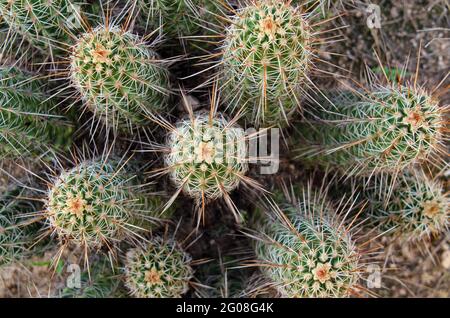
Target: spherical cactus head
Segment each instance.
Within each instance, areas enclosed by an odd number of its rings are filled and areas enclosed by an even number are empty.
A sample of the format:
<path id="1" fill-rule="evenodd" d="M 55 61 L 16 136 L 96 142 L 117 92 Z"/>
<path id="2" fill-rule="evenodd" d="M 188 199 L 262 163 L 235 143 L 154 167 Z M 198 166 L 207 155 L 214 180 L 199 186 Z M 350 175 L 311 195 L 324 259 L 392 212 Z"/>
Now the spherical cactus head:
<path id="1" fill-rule="evenodd" d="M 191 117 L 178 121 L 174 130 L 170 131 L 167 140 L 167 148 L 171 150 L 165 157 L 165 162 L 170 172 L 170 176 L 174 184 L 183 190 L 185 194 L 199 201 L 212 200 L 219 198 L 237 188 L 242 178 L 248 170 L 248 166 L 245 160 L 246 147 L 244 130 L 238 126 L 229 122 L 224 115 L 219 113 L 214 116 L 205 112 L 198 112 Z"/>
<path id="2" fill-rule="evenodd" d="M 348 175 L 372 175 L 376 173 L 388 172 L 397 173 L 427 160 L 435 160 L 443 151 L 444 112 L 445 108 L 439 106 L 438 102 L 429 95 L 423 89 L 406 86 L 386 86 L 376 85 L 371 92 L 348 91 L 339 93 L 320 99 L 325 110 L 318 110 L 304 121 L 297 126 L 299 134 L 294 140 L 298 145 L 297 149 L 300 158 L 309 163 L 335 166 Z"/>
<path id="3" fill-rule="evenodd" d="M 139 37 L 117 27 L 100 26 L 92 31 L 82 35 L 74 46 L 70 61 L 71 65 L 70 70 L 72 80 L 90 110 L 114 129 L 129 130 L 136 126 L 141 127 L 149 122 L 149 117 L 168 110 L 169 90 L 169 75 L 165 64 L 152 49 Z"/>
<path id="4" fill-rule="evenodd" d="M 193 276 L 193 270 L 190 264 L 191 258 L 174 240 L 155 237 L 150 240 L 144 247 L 133 248 L 127 252 L 125 264 L 125 283 L 131 295 L 141 298 L 179 298 L 189 290 L 189 282 Z"/>
<path id="5" fill-rule="evenodd" d="M 47 214 L 50 225 L 60 238 L 69 240 L 75 244 L 97 249 L 103 246 L 110 248 L 118 241 L 128 238 L 133 240 L 139 231 L 142 231 L 152 224 L 147 224 L 147 218 L 157 217 L 159 211 L 155 209 L 153 200 L 143 197 L 141 193 L 137 191 L 139 184 L 135 184 L 136 178 L 135 174 L 127 171 L 125 167 L 118 161 L 111 159 L 107 161 L 100 160 L 86 161 L 67 171 L 63 171 L 48 191 Z"/>
<path id="6" fill-rule="evenodd" d="M 322 193 L 315 193 L 311 189 L 302 187 L 294 194 L 298 196 L 294 202 L 279 204 L 278 217 L 266 216 L 259 224 L 259 228 L 262 232 L 261 239 L 256 242 L 256 253 L 261 265 L 263 272 L 271 281 L 283 297 L 347 297 L 355 288 L 359 277 L 360 258 L 356 246 L 346 229 L 336 218 L 336 212 L 331 204 L 327 202 Z"/>
<path id="7" fill-rule="evenodd" d="M 227 30 L 223 49 L 222 84 L 229 107 L 233 111 L 237 111 L 243 108 L 249 119 L 258 124 L 269 125 L 285 125 L 291 115 L 299 104 L 298 87 L 305 83 L 312 59 L 311 44 L 311 33 L 305 18 L 298 9 L 293 7 L 285 1 L 271 0 L 264 0 L 256 2 L 252 2 L 237 13 L 231 25 Z"/>
<path id="8" fill-rule="evenodd" d="M 380 232 L 386 232 L 386 235 L 396 238 L 400 238 L 406 241 L 416 242 L 420 240 L 427 239 L 448 231 L 450 222 L 449 201 L 448 194 L 446 194 L 441 183 L 436 180 L 432 180 L 421 171 L 417 170 L 411 170 L 405 172 L 395 180 L 394 184 L 390 187 L 380 188 L 379 184 L 385 184 L 392 181 L 390 177 L 382 183 L 374 182 L 373 188 L 367 190 L 370 204 L 370 218 L 379 228 Z"/>

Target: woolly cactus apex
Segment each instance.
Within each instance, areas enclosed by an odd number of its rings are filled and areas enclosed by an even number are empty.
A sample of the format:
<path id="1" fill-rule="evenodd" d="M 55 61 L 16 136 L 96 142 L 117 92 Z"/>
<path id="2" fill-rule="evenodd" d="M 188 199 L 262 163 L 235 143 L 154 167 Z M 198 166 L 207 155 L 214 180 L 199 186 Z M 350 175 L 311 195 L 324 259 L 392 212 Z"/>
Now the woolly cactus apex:
<path id="1" fill-rule="evenodd" d="M 116 270 L 107 257 L 102 256 L 100 259 L 94 259 L 89 262 L 90 266 L 89 271 L 87 269 L 81 273 L 80 282 L 80 286 L 67 287 L 61 290 L 58 296 L 62 298 L 109 298 L 121 296 L 119 287 L 120 283 Z"/>
<path id="2" fill-rule="evenodd" d="M 259 224 L 260 238 L 256 243 L 256 254 L 260 265 L 265 276 L 273 281 L 273 285 L 283 297 L 345 297 L 358 289 L 357 284 L 360 274 L 361 261 L 357 248 L 348 231 L 337 218 L 333 206 L 327 201 L 323 193 L 314 193 L 310 188 L 301 188 L 294 194 L 299 196 L 295 201 L 272 206 L 272 210 Z"/>
<path id="3" fill-rule="evenodd" d="M 299 86 L 305 83 L 312 56 L 310 29 L 305 18 L 300 11 L 284 1 L 274 0 L 265 0 L 253 2 L 237 13 L 226 33 L 226 37 L 223 48 L 223 57 L 221 75 L 224 94 L 231 111 L 236 112 L 243 108 L 249 119 L 259 125 L 285 125 L 299 104 L 298 94 Z"/>
<path id="4" fill-rule="evenodd" d="M 13 31 L 18 33 L 25 39 L 41 50 L 46 51 L 55 47 L 60 47 L 62 43 L 68 43 L 70 31 L 80 28 L 80 2 L 67 0 L 0 0 L 0 15 Z"/>
<path id="5" fill-rule="evenodd" d="M 99 248 L 104 245 L 110 248 L 114 243 L 126 238 L 135 239 L 139 231 L 149 230 L 158 219 L 161 202 L 159 198 L 147 193 L 142 189 L 142 185 L 131 168 L 116 160 L 112 159 L 106 162 L 98 160 L 84 162 L 70 170 L 63 172 L 51 187 L 48 194 L 47 209 L 47 214 L 50 225 L 59 237 L 89 248 Z"/>
<path id="6" fill-rule="evenodd" d="M 174 184 L 181 189 L 189 196 L 200 202 L 207 200 L 213 200 L 225 196 L 237 187 L 248 169 L 248 165 L 244 157 L 246 153 L 245 133 L 243 129 L 231 123 L 220 113 L 213 116 L 203 112 L 197 112 L 190 118 L 182 119 L 176 124 L 176 128 L 169 133 L 167 140 L 167 148 L 171 150 L 165 157 L 165 163 L 169 170 L 170 176 Z"/>
<path id="7" fill-rule="evenodd" d="M 167 240 L 157 237 L 147 243 L 145 247 L 135 248 L 128 251 L 126 256 L 125 273 L 125 283 L 131 295 L 141 298 L 179 298 L 189 290 L 189 282 L 193 276 L 193 270 L 190 264 L 191 258 L 174 240 Z"/>
<path id="8" fill-rule="evenodd" d="M 24 189 L 19 187 L 13 187 L 0 196 L 0 266 L 7 265 L 14 261 L 19 260 L 26 254 L 28 244 L 30 240 L 30 235 L 24 225 L 24 223 L 29 216 L 28 214 L 35 212 L 37 207 L 30 201 L 20 198 L 23 195 Z"/>
<path id="9" fill-rule="evenodd" d="M 296 137 L 294 146 L 299 154 L 298 158 L 308 162 L 334 166 L 351 175 L 368 175 L 381 172 L 397 172 L 423 161 L 436 158 L 442 150 L 444 123 L 444 108 L 438 106 L 438 102 L 420 88 L 415 89 L 405 86 L 393 87 L 385 87 L 377 86 L 371 94 L 355 92 L 346 92 L 320 100 L 325 109 L 311 115 L 297 126 L 299 133 Z"/>
<path id="10" fill-rule="evenodd" d="M 399 237 L 411 241 L 416 241 L 436 235 L 448 230 L 450 221 L 448 194 L 445 194 L 441 183 L 431 180 L 422 172 L 414 171 L 405 173 L 395 181 L 395 185 L 392 188 L 392 193 L 389 193 L 389 187 L 383 187 L 377 186 L 366 191 L 365 192 L 369 200 L 370 218 L 379 228 L 381 232 L 388 231 L 392 236 Z"/>
<path id="11" fill-rule="evenodd" d="M 169 90 L 169 74 L 165 64 L 151 48 L 139 37 L 116 27 L 109 27 L 101 26 L 81 36 L 74 47 L 71 57 L 71 78 L 90 110 L 114 129 L 130 130 L 135 126 L 141 127 L 149 123 L 149 117 L 168 110 Z"/>
<path id="12" fill-rule="evenodd" d="M 14 67 L 0 67 L 0 159 L 7 158 L 25 158 L 50 155 L 66 150 L 71 145 L 73 128 L 70 122 L 69 122 L 55 110 L 56 105 L 51 98 L 44 93 L 43 88 L 43 83 L 34 77 Z"/>
<path id="13" fill-rule="evenodd" d="M 216 16 L 223 10 L 223 6 L 220 1 L 214 0 L 139 0 L 137 2 L 140 12 L 138 19 L 139 24 L 144 26 L 146 29 L 155 30 L 161 27 L 161 32 L 171 39 L 195 35 L 204 29 L 214 27 L 218 20 Z"/>

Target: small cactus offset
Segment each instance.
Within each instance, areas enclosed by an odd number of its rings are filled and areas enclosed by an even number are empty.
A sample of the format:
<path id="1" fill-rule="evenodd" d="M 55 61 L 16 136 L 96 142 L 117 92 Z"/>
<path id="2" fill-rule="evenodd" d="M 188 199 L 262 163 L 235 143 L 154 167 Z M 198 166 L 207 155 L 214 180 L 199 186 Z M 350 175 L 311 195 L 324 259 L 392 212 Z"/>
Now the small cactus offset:
<path id="1" fill-rule="evenodd" d="M 144 191 L 141 184 L 132 168 L 118 160 L 110 159 L 108 161 L 98 160 L 84 162 L 70 170 L 61 173 L 49 190 L 47 204 L 47 215 L 51 228 L 61 238 L 89 248 L 97 249 L 103 246 L 110 248 L 116 243 L 126 238 L 136 239 L 137 232 L 151 229 L 159 220 L 161 199 Z"/>
<path id="2" fill-rule="evenodd" d="M 70 60 L 70 70 L 72 82 L 80 93 L 88 108 L 99 118 L 116 131 L 118 130 L 131 132 L 135 127 L 142 127 L 149 123 L 149 118 L 167 111 L 170 92 L 169 77 L 166 63 L 160 59 L 155 51 L 138 36 L 114 26 L 100 26 L 90 32 L 83 34 L 78 40 L 74 47 Z"/>
<path id="3" fill-rule="evenodd" d="M 0 197 L 0 266 L 7 265 L 15 261 L 21 260 L 27 253 L 27 247 L 33 243 L 32 233 L 27 228 L 26 222 L 30 218 L 31 214 L 37 212 L 38 209 L 34 203 L 21 197 L 26 191 L 22 188 L 17 186 L 7 190 Z"/>
<path id="4" fill-rule="evenodd" d="M 70 31 L 80 28 L 81 13 L 80 8 L 81 3 L 77 1 L 65 0 L 0 0 L 0 15 L 8 25 L 12 31 L 17 33 L 26 40 L 42 51 L 52 50 L 56 47 L 60 47 L 65 44 L 70 40 Z"/>
<path id="5" fill-rule="evenodd" d="M 184 36 L 192 36 L 197 34 L 204 29 L 213 27 L 218 20 L 216 16 L 224 9 L 221 1 L 213 0 L 142 0 L 137 0 L 137 6 L 140 11 L 138 18 L 138 23 L 146 29 L 151 31 L 161 28 L 161 32 L 170 39 L 180 39 Z"/>
<path id="6" fill-rule="evenodd" d="M 295 137 L 294 147 L 299 159 L 315 164 L 330 165 L 335 167 L 350 175 L 370 175 L 374 173 L 389 172 L 398 172 L 425 160 L 436 159 L 443 146 L 444 116 L 445 108 L 439 106 L 437 101 L 420 88 L 406 86 L 392 87 L 376 86 L 372 92 L 367 94 L 347 91 L 320 100 L 324 109 L 316 112 L 296 126 L 298 133 Z"/>
<path id="7" fill-rule="evenodd" d="M 0 159 L 43 157 L 47 155 L 54 155 L 66 150 L 71 146 L 73 129 L 72 124 L 56 110 L 57 105 L 50 96 L 44 92 L 43 82 L 36 77 L 26 73 L 15 67 L 1 66 L 0 71 Z"/>
<path id="8" fill-rule="evenodd" d="M 182 119 L 175 125 L 175 129 L 169 132 L 167 143 L 168 153 L 165 157 L 165 162 L 172 180 L 177 187 L 182 189 L 184 193 L 200 202 L 217 199 L 221 197 L 227 197 L 230 192 L 237 188 L 248 170 L 248 166 L 245 157 L 246 152 L 245 133 L 243 129 L 227 120 L 223 114 L 218 113 L 214 115 L 203 112 L 197 112 L 190 118 Z"/>
<path id="9" fill-rule="evenodd" d="M 430 238 L 444 232 L 448 231 L 450 222 L 449 201 L 448 194 L 445 194 L 441 182 L 431 180 L 422 171 L 406 171 L 396 180 L 392 190 L 388 187 L 381 187 L 378 185 L 391 182 L 389 177 L 383 182 L 375 182 L 376 186 L 365 191 L 365 195 L 369 201 L 369 212 L 368 216 L 374 225 L 378 227 L 380 232 L 385 232 L 394 237 L 400 237 L 408 241 L 416 242 L 423 239 Z"/>
<path id="10" fill-rule="evenodd" d="M 255 248 L 258 261 L 265 276 L 273 281 L 273 285 L 283 297 L 346 297 L 358 289 L 358 281 L 360 277 L 361 258 L 356 245 L 347 230 L 338 219 L 335 210 L 325 197 L 324 193 L 316 193 L 308 187 L 301 187 L 292 195 L 299 196 L 290 202 L 280 203 L 277 208 L 275 204 L 269 213 L 259 223 L 258 229 L 259 233 Z"/>
<path id="11" fill-rule="evenodd" d="M 306 17 L 300 12 L 299 8 L 292 7 L 288 2 L 276 0 L 263 0 L 258 2 L 253 1 L 239 11 L 228 28 L 222 50 L 223 56 L 220 75 L 225 98 L 231 111 L 235 113 L 243 108 L 248 119 L 259 125 L 268 126 L 273 125 L 284 126 L 289 122 L 289 118 L 299 105 L 299 86 L 305 84 L 311 64 L 312 52 L 312 36 Z"/>
<path id="12" fill-rule="evenodd" d="M 189 283 L 193 276 L 193 270 L 190 264 L 191 258 L 173 239 L 164 239 L 160 237 L 155 237 L 148 242 L 144 247 L 133 248 L 127 252 L 125 263 L 125 283 L 131 295 L 140 298 L 179 298 L 189 290 Z"/>

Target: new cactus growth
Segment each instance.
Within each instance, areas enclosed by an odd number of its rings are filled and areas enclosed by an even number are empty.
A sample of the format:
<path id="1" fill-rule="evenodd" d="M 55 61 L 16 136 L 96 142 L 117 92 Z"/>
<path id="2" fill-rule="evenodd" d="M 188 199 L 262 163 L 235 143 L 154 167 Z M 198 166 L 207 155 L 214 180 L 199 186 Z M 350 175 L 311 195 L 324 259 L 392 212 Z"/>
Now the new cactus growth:
<path id="1" fill-rule="evenodd" d="M 185 193 L 199 202 L 225 197 L 240 184 L 249 168 L 245 159 L 246 152 L 245 133 L 243 129 L 227 120 L 224 115 L 218 113 L 214 116 L 204 112 L 197 112 L 191 118 L 181 119 L 169 133 L 167 140 L 168 153 L 165 157 L 165 163 L 169 170 L 170 177 L 175 185 Z"/>
<path id="2" fill-rule="evenodd" d="M 36 212 L 36 207 L 32 201 L 28 201 L 20 196 L 25 196 L 23 187 L 14 187 L 5 191 L 5 193 L 0 196 L 0 266 L 7 265 L 22 258 L 26 255 L 27 248 L 32 242 L 31 233 L 28 232 L 25 224 L 31 213 Z"/>
<path id="3" fill-rule="evenodd" d="M 143 39 L 129 32 L 116 27 L 108 26 L 100 26 L 92 31 L 84 34 L 79 38 L 73 49 L 70 72 L 72 81 L 80 93 L 87 106 L 95 115 L 103 120 L 115 130 L 130 131 L 136 126 L 141 127 L 149 123 L 149 118 L 168 110 L 168 102 L 170 93 L 169 76 L 166 63 L 160 59 L 151 46 L 146 44 Z"/>
<path id="4" fill-rule="evenodd" d="M 57 105 L 50 96 L 45 93 L 42 81 L 14 67 L 8 67 L 2 66 L 0 70 L 0 159 L 7 158 L 29 158 L 56 154 L 68 149 L 71 145 L 73 129 L 72 124 L 56 111 Z"/>
<path id="5" fill-rule="evenodd" d="M 66 0 L 0 0 L 0 15 L 9 26 L 13 32 L 17 32 L 18 34 L 36 47 L 43 51 L 57 47 L 61 47 L 62 44 L 66 44 L 70 38 L 69 34 L 73 30 L 79 28 L 81 19 L 80 10 L 80 3 L 76 1 Z"/>
<path id="6" fill-rule="evenodd" d="M 220 1 L 213 0 L 138 0 L 137 4 L 140 11 L 138 20 L 146 29 L 153 30 L 160 28 L 162 33 L 170 39 L 177 39 L 186 36 L 192 36 L 197 34 L 201 31 L 213 27 L 218 20 L 216 16 L 220 12 L 223 6 Z"/>
<path id="7" fill-rule="evenodd" d="M 441 182 L 430 180 L 423 172 L 415 171 L 408 171 L 395 180 L 393 188 L 376 186 L 365 191 L 366 196 L 369 201 L 369 216 L 375 226 L 377 226 L 381 232 L 389 231 L 388 234 L 411 241 L 416 241 L 437 235 L 448 230 L 450 220 L 448 195 L 445 194 Z M 377 181 L 376 185 L 385 184 Z M 391 180 L 385 180 L 388 184 Z"/>
<path id="8" fill-rule="evenodd" d="M 298 158 L 308 162 L 334 166 L 351 175 L 368 175 L 381 172 L 398 172 L 425 160 L 436 159 L 443 142 L 444 120 L 443 114 L 445 109 L 439 106 L 437 101 L 421 89 L 407 86 L 394 86 L 388 87 L 378 86 L 370 93 L 353 92 L 347 91 L 327 98 L 319 99 L 323 108 L 307 117 L 307 119 L 296 126 L 298 130 L 294 145 L 298 154 Z"/>
<path id="9" fill-rule="evenodd" d="M 144 247 L 140 247 L 129 250 L 126 255 L 125 274 L 125 283 L 129 290 L 131 295 L 140 298 L 179 298 L 189 290 L 189 282 L 193 276 L 193 270 L 190 264 L 192 258 L 172 239 L 167 240 L 160 237 L 157 237 L 150 240 Z"/>
<path id="10" fill-rule="evenodd" d="M 243 108 L 247 117 L 258 125 L 267 126 L 274 125 L 285 126 L 291 115 L 299 105 L 298 91 L 300 86 L 305 84 L 310 67 L 312 55 L 312 35 L 305 15 L 285 1 L 273 0 L 262 1 L 254 1 L 239 11 L 226 31 L 226 36 L 222 50 L 223 56 L 220 75 L 226 101 L 231 111 L 236 112 Z"/>
<path id="11" fill-rule="evenodd" d="M 159 219 L 161 200 L 157 197 L 145 192 L 139 179 L 130 165 L 125 165 L 118 160 L 111 159 L 106 162 L 102 160 L 87 161 L 82 163 L 70 170 L 62 172 L 49 190 L 47 205 L 47 214 L 50 225 L 59 237 L 68 240 L 84 247 L 97 249 L 103 246 L 110 248 L 116 243 L 125 238 L 135 239 L 139 232 L 151 229 Z"/>
<path id="12" fill-rule="evenodd" d="M 338 219 L 334 207 L 328 202 L 323 193 L 316 193 L 308 187 L 302 187 L 293 194 L 298 197 L 293 200 L 288 200 L 278 206 L 273 205 L 268 214 L 259 223 L 259 234 L 255 234 L 260 238 L 256 241 L 256 249 L 257 261 L 266 277 L 273 281 L 273 285 L 283 297 L 345 297 L 358 289 L 357 283 L 359 279 L 361 265 L 359 252 L 347 229 Z"/>

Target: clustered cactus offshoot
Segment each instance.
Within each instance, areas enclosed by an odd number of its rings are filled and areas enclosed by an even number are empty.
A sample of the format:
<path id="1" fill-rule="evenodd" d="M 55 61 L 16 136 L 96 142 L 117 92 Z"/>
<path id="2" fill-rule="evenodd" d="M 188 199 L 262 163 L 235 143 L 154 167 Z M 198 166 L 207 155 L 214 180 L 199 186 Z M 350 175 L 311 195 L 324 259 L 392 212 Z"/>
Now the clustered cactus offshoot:
<path id="1" fill-rule="evenodd" d="M 159 222 L 161 199 L 144 191 L 141 182 L 135 172 L 119 160 L 110 160 L 106 162 L 100 160 L 86 161 L 67 171 L 62 172 L 51 187 L 48 194 L 47 214 L 50 225 L 54 232 L 61 238 L 89 248 L 97 249 L 103 246 L 110 248 L 125 238 L 136 239 L 139 233 L 152 228 L 154 223 Z"/>
<path id="2" fill-rule="evenodd" d="M 269 208 L 268 215 L 261 219 L 257 224 L 259 234 L 255 249 L 258 260 L 264 275 L 273 281 L 273 285 L 283 297 L 346 297 L 359 289 L 357 283 L 360 278 L 361 262 L 361 255 L 347 228 L 343 225 L 331 203 L 327 201 L 324 193 L 317 192 L 306 186 L 297 188 L 293 194 L 294 198 Z"/>
<path id="3" fill-rule="evenodd" d="M 146 44 L 144 39 L 120 28 L 115 26 L 100 26 L 82 35 L 74 46 L 70 61 L 70 74 L 73 83 L 80 93 L 89 110 L 93 112 L 95 116 L 105 121 L 107 125 L 115 130 L 132 131 L 136 127 L 152 127 L 151 118 L 169 110 L 170 85 L 167 63 L 162 60 L 150 45 Z"/>
<path id="4" fill-rule="evenodd" d="M 191 260 L 191 256 L 184 251 L 174 239 L 164 239 L 161 237 L 154 237 L 142 247 L 133 248 L 127 252 L 125 263 L 125 283 L 131 295 L 140 298 L 179 298 L 189 290 L 189 283 L 193 276 L 193 270 L 190 264 Z"/>
<path id="5" fill-rule="evenodd" d="M 12 159 L 16 158 L 45 157 L 53 158 L 57 154 L 66 150 L 71 146 L 73 130 L 73 124 L 58 110 L 56 101 L 50 95 L 45 92 L 44 82 L 35 76 L 23 71 L 16 67 L 0 66 L 0 159 L 8 158 Z"/>
<path id="6" fill-rule="evenodd" d="M 396 173 L 437 156 L 442 149 L 444 125 L 444 109 L 429 95 L 423 89 L 409 86 L 393 86 L 377 86 L 371 93 L 346 91 L 327 98 L 318 98 L 323 109 L 319 108 L 296 126 L 298 133 L 294 141 L 294 146 L 298 156 L 302 160 L 316 164 L 331 165 L 350 175 L 371 175 L 375 173 L 388 172 Z"/>
<path id="7" fill-rule="evenodd" d="M 251 3 L 237 12 L 226 32 L 226 37 L 223 45 L 220 77 L 225 99 L 229 108 L 235 113 L 242 109 L 252 123 L 265 126 L 275 125 L 286 126 L 292 114 L 299 106 L 299 96 L 300 86 L 307 84 L 308 71 L 311 67 L 312 51 L 312 36 L 306 15 L 302 14 L 300 10 L 283 1 L 265 0 Z"/>
<path id="8" fill-rule="evenodd" d="M 390 187 L 381 187 L 377 186 L 365 190 L 365 196 L 369 201 L 369 211 L 368 216 L 372 222 L 372 226 L 377 226 L 380 232 L 387 232 L 394 237 L 402 237 L 403 239 L 416 242 L 422 239 L 430 238 L 448 230 L 450 222 L 449 201 L 448 194 L 445 194 L 441 183 L 431 179 L 422 172 L 418 171 L 408 171 L 396 179 L 391 191 Z M 385 183 L 389 184 L 391 177 L 387 177 Z M 381 182 L 375 182 L 376 186 Z"/>

